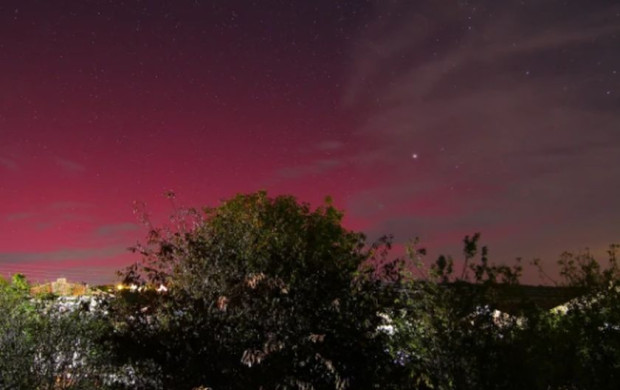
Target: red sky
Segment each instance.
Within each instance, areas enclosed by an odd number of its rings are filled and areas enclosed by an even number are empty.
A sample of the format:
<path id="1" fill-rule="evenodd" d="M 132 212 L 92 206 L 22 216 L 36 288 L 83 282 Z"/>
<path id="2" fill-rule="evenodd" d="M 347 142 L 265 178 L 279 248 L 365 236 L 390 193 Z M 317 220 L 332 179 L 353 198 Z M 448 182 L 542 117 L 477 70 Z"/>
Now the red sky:
<path id="1" fill-rule="evenodd" d="M 550 268 L 561 251 L 589 247 L 598 252 L 619 239 L 620 157 L 620 8 L 609 1 L 552 1 L 533 5 L 485 1 L 454 2 L 212 1 L 159 2 L 37 1 L 2 1 L 0 11 L 0 273 L 24 272 L 36 281 L 63 276 L 95 283 L 114 281 L 114 271 L 136 259 L 125 250 L 146 234 L 133 212 L 134 202 L 144 202 L 155 223 L 162 223 L 173 209 L 163 193 L 173 189 L 181 206 L 213 205 L 237 193 L 267 189 L 271 195 L 286 193 L 316 204 L 328 194 L 345 213 L 347 227 L 367 232 L 370 238 L 393 232 L 397 244 L 419 235 L 433 254 L 450 252 L 458 259 L 461 238 L 479 231 L 495 262 L 541 257 Z"/>

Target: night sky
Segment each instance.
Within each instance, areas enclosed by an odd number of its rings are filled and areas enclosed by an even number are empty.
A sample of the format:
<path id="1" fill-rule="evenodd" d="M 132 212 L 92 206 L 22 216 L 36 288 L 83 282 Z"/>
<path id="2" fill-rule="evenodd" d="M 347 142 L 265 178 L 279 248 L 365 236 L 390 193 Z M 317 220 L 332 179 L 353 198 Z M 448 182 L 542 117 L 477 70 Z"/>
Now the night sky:
<path id="1" fill-rule="evenodd" d="M 114 271 L 137 259 L 126 248 L 143 239 L 146 231 L 134 213 L 134 202 L 149 211 L 154 224 L 163 223 L 174 208 L 163 193 L 174 190 L 177 206 L 213 206 L 237 193 L 266 189 L 270 195 L 290 194 L 316 205 L 328 194 L 346 214 L 345 226 L 366 232 L 371 239 L 391 232 L 399 245 L 418 235 L 432 255 L 449 252 L 459 257 L 462 237 L 479 231 L 495 262 L 541 257 L 551 269 L 561 251 L 589 248 L 598 253 L 620 238 L 620 4 L 616 1 L 337 1 L 333 0 L 255 1 L 51 1 L 0 1 L 0 275 L 20 271 L 39 281 L 65 276 L 71 280 L 98 283 L 115 281 Z"/>

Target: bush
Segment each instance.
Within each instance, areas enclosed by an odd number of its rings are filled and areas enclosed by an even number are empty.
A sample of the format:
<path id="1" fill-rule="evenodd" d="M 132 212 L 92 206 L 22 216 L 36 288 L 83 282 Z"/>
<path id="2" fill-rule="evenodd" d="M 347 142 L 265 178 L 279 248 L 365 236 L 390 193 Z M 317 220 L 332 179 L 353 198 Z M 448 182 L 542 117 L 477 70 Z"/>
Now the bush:
<path id="1" fill-rule="evenodd" d="M 12 284 L 0 281 L 0 389 L 36 389 L 43 390 L 103 388 L 103 381 L 110 372 L 109 357 L 104 346 L 100 342 L 109 328 L 106 320 L 89 311 L 87 307 L 64 308 L 57 299 L 35 299 L 30 296 L 30 286 L 22 275 L 15 275 Z"/>

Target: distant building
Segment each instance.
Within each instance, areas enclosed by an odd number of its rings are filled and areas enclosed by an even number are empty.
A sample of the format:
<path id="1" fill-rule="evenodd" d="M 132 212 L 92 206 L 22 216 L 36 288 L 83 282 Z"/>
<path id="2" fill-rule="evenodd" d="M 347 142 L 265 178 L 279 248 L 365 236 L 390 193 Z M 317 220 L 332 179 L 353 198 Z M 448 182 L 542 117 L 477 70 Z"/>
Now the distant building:
<path id="1" fill-rule="evenodd" d="M 76 283 L 68 282 L 66 278 L 58 278 L 56 281 L 48 283 L 37 285 L 31 288 L 31 293 L 36 294 L 54 294 L 60 296 L 79 296 L 89 294 L 90 292 L 88 285 L 80 283 Z"/>

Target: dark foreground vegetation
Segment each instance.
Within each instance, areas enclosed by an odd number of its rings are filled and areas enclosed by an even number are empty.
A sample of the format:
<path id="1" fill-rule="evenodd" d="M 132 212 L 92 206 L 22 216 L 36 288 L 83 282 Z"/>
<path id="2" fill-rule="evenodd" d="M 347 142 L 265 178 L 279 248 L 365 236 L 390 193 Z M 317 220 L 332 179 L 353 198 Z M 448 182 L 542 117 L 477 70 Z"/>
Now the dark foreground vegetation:
<path id="1" fill-rule="evenodd" d="M 412 243 L 406 258 L 392 258 L 389 237 L 368 245 L 363 235 L 341 227 L 342 214 L 328 202 L 314 210 L 290 197 L 269 198 L 263 193 L 237 196 L 214 209 L 180 212 L 173 227 L 152 230 L 145 245 L 133 249 L 141 253 L 144 261 L 121 272 L 124 289 L 67 303 L 54 296 L 33 297 L 23 276 L 0 282 L 0 389 L 428 389 L 620 389 L 620 287 L 615 245 L 604 265 L 587 254 L 561 256 L 559 263 L 562 289 L 558 290 L 568 303 L 551 311 L 549 301 L 537 299 L 531 289 L 519 285 L 521 266 L 495 265 L 488 260 L 486 248 L 478 247 L 479 235 L 464 240 L 464 262 L 441 256 L 426 267 L 423 250 Z"/>

